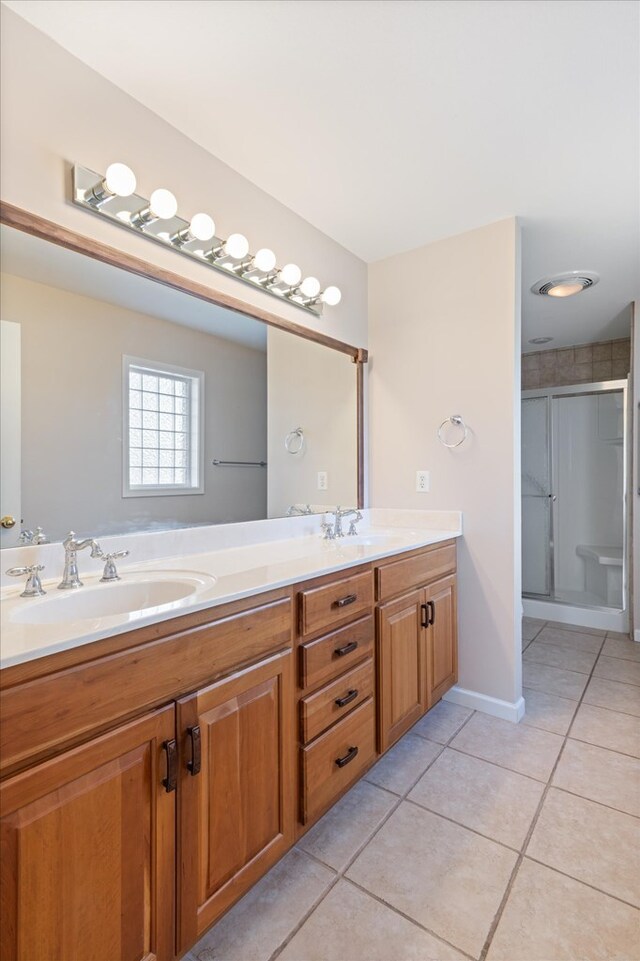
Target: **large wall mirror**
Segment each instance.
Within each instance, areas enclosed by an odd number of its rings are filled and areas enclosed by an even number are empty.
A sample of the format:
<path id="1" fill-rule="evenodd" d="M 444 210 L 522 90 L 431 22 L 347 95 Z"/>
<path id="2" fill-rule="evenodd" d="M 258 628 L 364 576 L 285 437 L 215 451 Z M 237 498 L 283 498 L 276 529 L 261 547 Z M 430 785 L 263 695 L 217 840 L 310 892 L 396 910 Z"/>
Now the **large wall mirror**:
<path id="1" fill-rule="evenodd" d="M 358 504 L 361 500 L 361 367 L 355 347 L 328 345 L 298 334 L 212 302 L 172 285 L 129 271 L 97 257 L 87 255 L 33 233 L 6 224 L 2 224 L 2 516 L 15 516 L 15 527 L 2 530 L 2 547 L 18 545 L 22 531 L 42 527 L 50 540 L 60 540 L 69 531 L 95 536 L 272 518 Z"/>

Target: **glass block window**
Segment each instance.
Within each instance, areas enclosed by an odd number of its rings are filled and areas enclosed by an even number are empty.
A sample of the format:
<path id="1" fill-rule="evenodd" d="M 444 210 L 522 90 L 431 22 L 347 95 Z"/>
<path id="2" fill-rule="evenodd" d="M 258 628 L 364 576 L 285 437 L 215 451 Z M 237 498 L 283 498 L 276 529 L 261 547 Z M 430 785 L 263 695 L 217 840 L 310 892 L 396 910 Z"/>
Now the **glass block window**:
<path id="1" fill-rule="evenodd" d="M 124 463 L 123 496 L 143 496 L 155 494 L 190 493 L 203 493 L 202 444 L 202 407 L 204 383 L 204 372 L 187 370 L 137 358 L 124 357 Z"/>

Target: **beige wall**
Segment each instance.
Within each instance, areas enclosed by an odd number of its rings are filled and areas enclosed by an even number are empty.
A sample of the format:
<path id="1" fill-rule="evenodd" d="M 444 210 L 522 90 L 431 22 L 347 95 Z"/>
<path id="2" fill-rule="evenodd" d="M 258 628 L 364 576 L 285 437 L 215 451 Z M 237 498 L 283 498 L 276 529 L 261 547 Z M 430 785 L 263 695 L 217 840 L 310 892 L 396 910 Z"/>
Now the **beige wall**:
<path id="1" fill-rule="evenodd" d="M 520 408 L 519 227 L 512 218 L 374 264 L 370 268 L 370 346 L 373 356 L 370 378 L 372 506 L 463 510 L 464 536 L 459 547 L 460 687 L 509 703 L 517 702 L 521 692 L 520 617 Z M 444 449 L 436 437 L 437 426 L 451 414 L 461 414 L 470 428 L 469 440 L 457 450 Z M 415 474 L 418 469 L 431 470 L 431 493 L 415 492 Z"/>
<path id="2" fill-rule="evenodd" d="M 196 330 L 8 274 L 2 274 L 2 317 L 22 324 L 22 516 L 28 529 L 40 524 L 54 541 L 73 529 L 80 533 L 102 534 L 185 524 L 258 519 L 266 516 L 266 470 L 213 468 L 211 459 L 266 459 L 266 354 Z M 205 397 L 204 494 L 122 498 L 122 358 L 123 354 L 205 371 Z"/>
<path id="3" fill-rule="evenodd" d="M 357 502 L 357 460 L 356 367 L 349 357 L 322 346 L 271 328 L 268 333 L 268 517 L 282 516 L 292 504 L 355 506 Z M 296 456 L 287 452 L 284 446 L 285 435 L 298 426 L 304 427 L 305 450 Z M 328 487 L 326 491 L 319 491 L 317 485 L 317 471 L 327 471 Z"/>
<path id="4" fill-rule="evenodd" d="M 522 390 L 542 387 L 551 387 L 622 379 L 626 378 L 631 368 L 631 343 L 629 338 L 543 351 L 529 352 L 522 356 Z"/>
<path id="5" fill-rule="evenodd" d="M 7 9 L 2 7 L 2 95 L 1 192 L 4 200 L 167 269 L 228 292 L 304 326 L 313 327 L 359 346 L 367 346 L 367 265 L 216 158 Z M 275 250 L 281 264 L 292 260 L 324 283 L 340 286 L 344 300 L 320 319 L 233 280 L 100 219 L 70 203 L 70 169 L 74 161 L 102 173 L 114 159 L 128 163 L 137 174 L 140 191 L 147 197 L 156 186 L 171 188 L 179 200 L 179 211 L 188 216 L 197 210 L 208 210 L 223 233 L 242 232 L 249 238 L 253 251 L 265 246 Z M 154 59 L 141 37 L 141 57 Z M 276 110 L 273 136 L 278 136 Z M 182 69 L 177 63 L 166 69 Z"/>

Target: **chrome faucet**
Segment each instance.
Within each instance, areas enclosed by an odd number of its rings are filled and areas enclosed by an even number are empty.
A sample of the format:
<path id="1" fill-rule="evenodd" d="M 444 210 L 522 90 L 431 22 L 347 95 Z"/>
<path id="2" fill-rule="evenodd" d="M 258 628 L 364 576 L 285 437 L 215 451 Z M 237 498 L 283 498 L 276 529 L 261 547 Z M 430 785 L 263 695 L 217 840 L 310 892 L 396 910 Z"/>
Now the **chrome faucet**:
<path id="1" fill-rule="evenodd" d="M 297 515 L 295 514 L 304 515 L 311 515 L 313 512 L 310 504 L 308 504 L 303 507 L 299 505 L 294 504 L 289 507 L 286 513 L 286 517 Z"/>
<path id="2" fill-rule="evenodd" d="M 40 545 L 49 543 L 49 539 L 45 533 L 42 527 L 36 527 L 35 531 L 29 530 L 22 530 L 20 534 L 19 541 L 21 544 Z"/>
<path id="3" fill-rule="evenodd" d="M 95 558 L 99 558 L 103 557 L 103 553 L 98 542 L 92 538 L 88 538 L 78 541 L 73 531 L 70 531 L 68 535 L 62 543 L 65 551 L 65 566 L 62 580 L 58 586 L 58 589 L 63 590 L 74 589 L 83 586 L 82 582 L 79 577 L 77 565 L 77 551 L 90 547 L 91 549 L 91 557 Z"/>
<path id="4" fill-rule="evenodd" d="M 353 535 L 357 534 L 355 524 L 363 518 L 359 510 L 353 508 L 344 510 L 337 506 L 335 510 L 328 513 L 334 517 L 333 530 L 330 524 L 322 524 L 325 538 L 330 539 L 343 537 L 342 520 L 352 515 L 356 515 L 351 522 L 348 534 Z"/>

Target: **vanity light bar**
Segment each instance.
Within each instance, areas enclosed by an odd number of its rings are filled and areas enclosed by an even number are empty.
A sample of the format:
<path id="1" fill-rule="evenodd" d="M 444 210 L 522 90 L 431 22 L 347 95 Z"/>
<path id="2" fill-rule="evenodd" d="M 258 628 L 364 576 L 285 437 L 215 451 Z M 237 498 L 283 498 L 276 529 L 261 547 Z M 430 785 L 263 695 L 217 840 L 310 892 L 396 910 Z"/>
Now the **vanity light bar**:
<path id="1" fill-rule="evenodd" d="M 341 292 L 337 286 L 328 286 L 323 291 L 319 281 L 311 276 L 303 278 L 300 268 L 294 264 L 287 264 L 281 268 L 276 267 L 276 255 L 265 247 L 251 255 L 248 241 L 242 234 L 234 233 L 223 239 L 218 236 L 213 219 L 207 213 L 196 213 L 189 222 L 178 216 L 176 199 L 170 191 L 164 188 L 155 189 L 148 200 L 136 193 L 136 177 L 125 164 L 115 163 L 109 166 L 104 176 L 79 165 L 73 167 L 73 202 L 89 211 L 215 269 L 231 275 L 254 288 L 258 287 L 270 294 L 318 316 L 322 314 L 324 305 L 335 306 L 341 301 Z"/>

